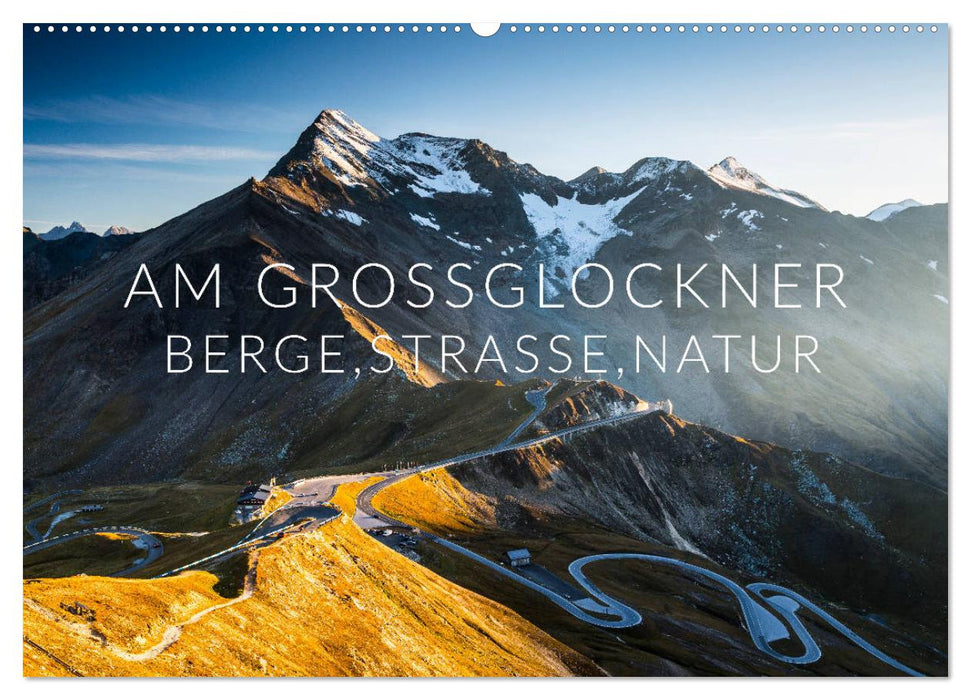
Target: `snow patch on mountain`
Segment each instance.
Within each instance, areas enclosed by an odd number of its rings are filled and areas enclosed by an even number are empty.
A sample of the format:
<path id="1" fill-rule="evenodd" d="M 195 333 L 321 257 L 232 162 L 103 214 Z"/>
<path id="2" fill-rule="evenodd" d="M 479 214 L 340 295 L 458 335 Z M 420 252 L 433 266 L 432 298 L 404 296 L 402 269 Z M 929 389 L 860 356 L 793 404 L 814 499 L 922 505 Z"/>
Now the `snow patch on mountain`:
<path id="1" fill-rule="evenodd" d="M 360 226 L 367 221 L 358 214 L 344 209 L 341 209 L 335 212 L 335 216 L 344 220 L 356 226 Z"/>
<path id="2" fill-rule="evenodd" d="M 618 226 L 614 220 L 624 208 L 645 189 L 641 188 L 627 196 L 609 200 L 601 204 L 586 204 L 578 201 L 575 194 L 571 200 L 558 196 L 555 204 L 551 205 L 536 194 L 528 193 L 520 195 L 524 211 L 537 236 L 542 239 L 549 239 L 555 251 L 555 262 L 567 271 L 571 271 L 592 259 L 603 244 L 618 235 L 633 235 L 629 231 Z"/>
<path id="3" fill-rule="evenodd" d="M 737 218 L 751 231 L 758 231 L 759 227 L 755 222 L 765 217 L 762 212 L 752 209 L 754 210 L 748 210 L 742 211 L 737 214 Z"/>
<path id="4" fill-rule="evenodd" d="M 432 218 L 426 217 L 414 213 L 410 213 L 410 218 L 416 223 L 422 226 L 434 229 L 435 231 L 440 230 L 440 226 Z"/>
<path id="5" fill-rule="evenodd" d="M 446 238 L 453 243 L 468 250 L 473 251 L 481 251 L 483 247 L 471 244 L 461 240 L 457 239 L 450 235 L 446 235 Z"/>
<path id="6" fill-rule="evenodd" d="M 867 214 L 865 218 L 875 221 L 880 222 L 884 221 L 901 211 L 914 207 L 923 206 L 920 202 L 912 199 L 906 199 L 899 202 L 884 204 Z"/>
<path id="7" fill-rule="evenodd" d="M 437 193 L 491 194 L 472 179 L 464 168 L 458 153 L 467 143 L 463 140 L 408 134 L 389 142 L 390 148 L 403 160 L 407 162 L 412 175 L 416 181 L 409 189 L 424 197 L 430 197 Z"/>
<path id="8" fill-rule="evenodd" d="M 668 158 L 660 157 L 652 157 L 643 159 L 637 166 L 630 179 L 634 183 L 658 179 L 662 176 L 673 172 L 689 164 L 685 161 L 679 161 Z"/>
<path id="9" fill-rule="evenodd" d="M 708 169 L 707 173 L 716 183 L 725 188 L 744 190 L 775 198 L 801 208 L 814 208 L 826 211 L 823 207 L 811 199 L 797 192 L 774 187 L 758 174 L 746 168 L 734 158 L 730 156 Z"/>

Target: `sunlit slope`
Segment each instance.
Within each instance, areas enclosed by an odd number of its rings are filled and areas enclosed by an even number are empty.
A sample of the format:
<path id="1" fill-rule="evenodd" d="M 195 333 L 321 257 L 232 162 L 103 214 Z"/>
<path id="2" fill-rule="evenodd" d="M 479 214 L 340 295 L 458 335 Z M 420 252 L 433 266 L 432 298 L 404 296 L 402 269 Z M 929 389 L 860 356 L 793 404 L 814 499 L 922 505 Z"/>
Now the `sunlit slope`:
<path id="1" fill-rule="evenodd" d="M 166 676 L 171 675 L 376 675 L 380 676 L 561 675 L 597 673 L 597 668 L 508 609 L 457 586 L 383 547 L 344 518 L 309 535 L 291 538 L 264 550 L 258 562 L 252 595 L 232 604 L 212 591 L 216 578 L 200 571 L 170 579 L 141 581 L 86 577 L 24 582 L 24 636 L 45 651 L 25 644 L 24 675 L 63 675 L 71 668 L 84 675 Z M 72 613 L 61 606 L 85 605 L 94 615 Z M 179 637 L 168 647 L 162 642 L 173 639 L 172 627 L 185 624 Z M 215 605 L 223 606 L 198 616 Z"/>
<path id="2" fill-rule="evenodd" d="M 740 582 L 767 581 L 796 588 L 888 652 L 930 675 L 946 673 L 946 583 L 939 575 L 946 552 L 946 519 L 940 518 L 944 493 L 900 479 L 891 479 L 827 455 L 790 451 L 775 445 L 744 440 L 658 412 L 620 425 L 605 427 L 501 455 L 414 475 L 376 494 L 371 505 L 389 516 L 454 540 L 497 562 L 510 549 L 526 547 L 536 562 L 569 582 L 568 564 L 584 555 L 609 552 L 637 552 L 684 559 Z M 510 584 L 443 549 L 420 552 L 430 568 L 515 609 L 613 674 L 770 674 L 795 672 L 756 652 L 723 591 L 690 585 L 690 578 L 639 563 L 606 566 L 595 581 L 645 615 L 645 624 L 610 636 L 592 631 L 517 584 Z M 798 673 L 884 675 L 889 668 L 820 627 L 814 629 L 826 642 L 824 661 L 798 669 Z"/>
<path id="3" fill-rule="evenodd" d="M 498 529 L 525 532 L 557 519 L 589 523 L 628 537 L 700 553 L 729 569 L 781 582 L 806 584 L 829 598 L 862 609 L 903 615 L 940 630 L 946 617 L 946 581 L 938 575 L 946 560 L 946 495 L 936 489 L 881 475 L 826 454 L 789 450 L 769 443 L 751 442 L 660 412 L 620 425 L 606 427 L 408 479 L 385 490 L 373 504 L 391 516 L 441 534 L 455 532 L 470 534 Z"/>

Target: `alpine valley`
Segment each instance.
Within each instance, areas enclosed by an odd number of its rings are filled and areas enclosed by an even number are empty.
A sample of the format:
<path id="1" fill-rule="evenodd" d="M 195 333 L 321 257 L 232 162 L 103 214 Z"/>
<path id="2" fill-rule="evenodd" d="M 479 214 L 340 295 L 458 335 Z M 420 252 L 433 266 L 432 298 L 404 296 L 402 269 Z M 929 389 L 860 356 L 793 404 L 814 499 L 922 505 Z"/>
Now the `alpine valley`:
<path id="1" fill-rule="evenodd" d="M 773 185 L 729 156 L 707 170 L 687 161 L 647 156 L 620 173 L 593 167 L 569 182 L 546 175 L 481 141 L 411 133 L 383 139 L 338 110 L 325 110 L 262 180 L 253 179 L 153 229 L 135 234 L 118 226 L 97 237 L 78 224 L 39 236 L 24 228 L 24 662 L 27 675 L 472 675 L 947 674 L 948 207 L 905 200 L 859 217 L 828 210 L 808 195 Z M 265 338 L 341 336 L 344 373 L 239 372 L 232 353 L 215 362 L 227 373 L 165 373 L 168 337 L 254 334 Z M 543 308 L 530 288 L 523 305 L 505 309 L 478 297 L 462 309 L 438 302 L 418 309 L 407 288 L 373 309 L 355 299 L 384 297 L 382 276 L 362 275 L 352 290 L 353 271 L 375 261 L 404 281 L 415 262 L 443 271 L 462 262 L 462 282 L 482 290 L 487 272 L 504 262 L 543 271 L 548 298 L 567 309 Z M 666 302 L 648 310 L 619 299 L 598 309 L 568 303 L 574 269 L 590 262 L 623 272 L 644 261 L 658 265 L 655 273 L 634 278 L 629 293 L 640 299 L 670 299 L 678 268 L 707 270 L 692 286 L 710 304 Z M 528 332 L 546 349 L 554 336 L 606 335 L 597 348 L 608 375 L 583 375 L 582 347 L 566 346 L 573 369 L 527 377 L 489 362 L 471 372 L 489 337 L 506 349 Z M 697 338 L 710 366 L 663 372 L 632 370 L 631 338 Z M 724 335 L 765 340 L 759 363 L 770 364 L 776 337 L 814 336 L 819 371 L 757 372 L 745 341 L 723 351 Z M 176 264 L 197 284 L 219 263 L 221 303 L 156 304 L 152 297 L 127 298 L 142 264 L 163 300 L 174 298 Z M 261 304 L 256 282 L 269 264 L 270 300 L 283 301 L 290 286 L 308 299 L 315 263 L 338 268 L 334 304 Z M 411 335 L 463 337 L 465 373 L 429 354 L 415 367 Z M 758 304 L 721 304 L 723 264 L 737 273 L 759 269 Z M 772 270 L 779 263 L 803 293 L 799 310 L 773 304 Z M 840 266 L 839 304 L 814 305 L 818 265 Z M 604 276 L 591 274 L 577 281 L 584 299 L 605 297 Z M 423 278 L 439 300 L 457 298 L 444 275 Z M 372 341 L 394 362 L 394 371 L 378 375 Z M 523 280 L 506 266 L 493 284 L 506 290 Z M 299 363 L 297 347 L 286 346 L 281 364 Z"/>

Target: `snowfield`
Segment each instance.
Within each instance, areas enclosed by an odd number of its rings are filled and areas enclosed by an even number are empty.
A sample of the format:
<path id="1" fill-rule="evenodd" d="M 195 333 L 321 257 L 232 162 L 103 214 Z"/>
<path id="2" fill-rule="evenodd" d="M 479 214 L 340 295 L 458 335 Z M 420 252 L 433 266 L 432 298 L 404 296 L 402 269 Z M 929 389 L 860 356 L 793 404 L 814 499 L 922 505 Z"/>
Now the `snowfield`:
<path id="1" fill-rule="evenodd" d="M 524 211 L 537 236 L 541 238 L 553 238 L 564 246 L 555 246 L 557 252 L 555 262 L 567 270 L 575 269 L 592 259 L 603 244 L 618 235 L 633 235 L 629 231 L 618 226 L 614 221 L 621 211 L 645 189 L 641 188 L 625 197 L 609 200 L 602 204 L 585 204 L 578 201 L 575 194 L 571 200 L 559 197 L 554 205 L 549 204 L 536 194 L 528 193 L 520 195 Z"/>
<path id="2" fill-rule="evenodd" d="M 427 136 L 405 135 L 387 143 L 400 160 L 407 161 L 416 180 L 409 188 L 417 194 L 424 197 L 431 197 L 438 193 L 452 193 L 489 195 L 491 193 L 473 181 L 468 172 L 464 170 L 458 154 L 467 142 L 460 140 Z"/>

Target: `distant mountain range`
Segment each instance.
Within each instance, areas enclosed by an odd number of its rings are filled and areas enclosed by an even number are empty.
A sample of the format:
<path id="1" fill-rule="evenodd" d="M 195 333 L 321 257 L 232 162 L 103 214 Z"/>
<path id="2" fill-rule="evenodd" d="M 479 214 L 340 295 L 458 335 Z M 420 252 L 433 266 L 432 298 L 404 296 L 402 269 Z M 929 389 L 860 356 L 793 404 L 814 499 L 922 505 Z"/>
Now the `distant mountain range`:
<path id="1" fill-rule="evenodd" d="M 912 206 L 880 221 L 828 211 L 807 195 L 771 185 L 731 157 L 706 170 L 686 161 L 649 156 L 620 173 L 594 168 L 570 181 L 548 176 L 479 140 L 411 133 L 385 140 L 337 110 L 325 110 L 268 173 L 136 237 L 106 258 L 99 252 L 88 258 L 54 300 L 42 293 L 25 319 L 25 477 L 84 481 L 157 479 L 197 470 L 209 474 L 260 463 L 266 471 L 286 470 L 306 427 L 356 384 L 352 375 L 242 375 L 164 375 L 166 334 L 253 333 L 274 339 L 292 333 L 346 335 L 345 357 L 365 368 L 373 358 L 368 345 L 374 334 L 461 334 L 474 359 L 490 334 L 506 349 L 524 332 L 539 337 L 608 333 L 602 365 L 629 368 L 622 378 L 608 378 L 647 400 L 671 398 L 679 415 L 738 435 L 839 454 L 877 470 L 945 487 L 947 471 L 947 205 Z M 617 271 L 650 260 L 664 272 L 638 280 L 633 292 L 651 300 L 674 288 L 675 265 L 771 269 L 776 262 L 804 263 L 791 277 L 805 288 L 813 287 L 816 262 L 837 262 L 847 275 L 840 289 L 848 308 L 788 310 L 664 305 L 647 311 L 622 304 L 557 312 L 539 308 L 533 295 L 518 309 L 498 309 L 479 300 L 459 311 L 440 303 L 419 311 L 397 298 L 382 309 L 269 308 L 253 303 L 258 272 L 270 261 L 293 265 L 292 279 L 306 283 L 313 263 L 330 262 L 346 273 L 367 262 L 382 262 L 403 280 L 411 263 L 427 262 L 442 270 L 459 261 L 470 266 L 465 282 L 480 289 L 487 270 L 500 262 L 515 262 L 530 270 L 542 262 L 552 294 L 564 294 L 576 266 L 593 260 Z M 731 374 L 714 362 L 708 371 L 633 373 L 629 343 L 635 332 L 648 338 L 697 336 L 706 353 L 717 353 L 716 334 L 811 334 L 820 339 L 822 374 L 745 370 L 747 347 L 733 351 Z M 220 261 L 227 290 L 222 309 L 160 309 L 149 303 L 121 310 L 139 263 L 148 264 L 163 296 L 170 299 L 175 261 L 201 280 L 215 259 Z M 44 289 L 49 271 L 65 267 L 32 249 L 24 281 Z M 702 296 L 717 297 L 721 282 L 715 274 L 694 285 Z M 513 382 L 522 378 L 489 366 L 477 378 Z M 439 299 L 455 297 L 455 287 L 429 279 Z M 602 282 L 592 277 L 581 285 L 590 299 L 603 292 Z M 344 274 L 333 290 L 344 301 L 354 298 Z M 379 280 L 362 279 L 362 293 L 380 296 Z M 434 366 L 423 383 L 458 375 Z M 762 284 L 759 297 L 771 295 L 771 284 Z"/>
<path id="2" fill-rule="evenodd" d="M 90 233 L 82 224 L 77 221 L 73 221 L 69 226 L 55 226 L 45 233 L 36 234 L 39 239 L 46 241 L 51 241 L 60 240 L 68 237 L 75 233 L 83 232 Z M 121 226 L 112 225 L 101 234 L 101 236 L 112 236 L 129 235 L 135 233 L 132 230 Z"/>

